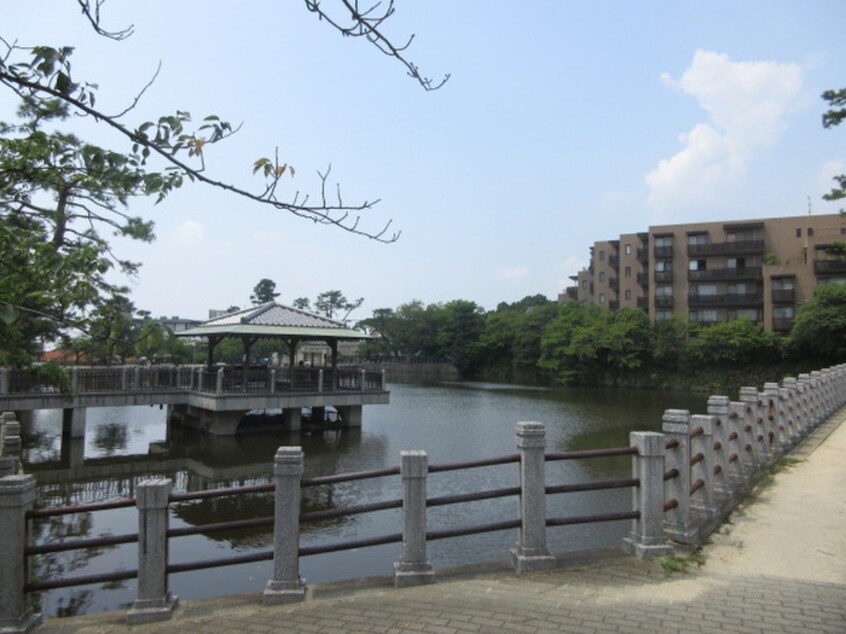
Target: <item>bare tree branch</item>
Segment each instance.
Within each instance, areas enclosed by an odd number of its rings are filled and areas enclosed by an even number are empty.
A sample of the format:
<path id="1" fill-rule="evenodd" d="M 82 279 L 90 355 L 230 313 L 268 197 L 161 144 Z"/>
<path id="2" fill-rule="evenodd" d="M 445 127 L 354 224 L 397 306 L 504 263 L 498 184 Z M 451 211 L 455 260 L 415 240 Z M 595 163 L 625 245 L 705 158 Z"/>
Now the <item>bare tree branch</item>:
<path id="1" fill-rule="evenodd" d="M 93 7 L 91 0 L 77 0 L 83 14 L 89 21 L 96 32 L 100 35 L 114 40 L 121 41 L 131 36 L 134 31 L 134 25 L 118 31 L 108 31 L 102 28 L 100 24 L 100 7 L 105 4 L 105 0 L 94 0 Z"/>
<path id="2" fill-rule="evenodd" d="M 449 73 L 445 74 L 441 80 L 437 82 L 420 74 L 418 66 L 409 60 L 404 55 L 414 38 L 413 33 L 401 47 L 396 45 L 379 29 L 395 11 L 394 0 L 388 0 L 387 6 L 383 8 L 383 2 L 379 1 L 366 9 L 360 9 L 358 0 L 339 0 L 350 14 L 347 23 L 332 17 L 325 11 L 321 0 L 304 0 L 306 8 L 311 12 L 317 14 L 320 20 L 324 20 L 345 36 L 365 38 L 384 54 L 397 60 L 406 68 L 408 75 L 414 79 L 427 91 L 436 90 L 443 86 L 450 77 Z"/>

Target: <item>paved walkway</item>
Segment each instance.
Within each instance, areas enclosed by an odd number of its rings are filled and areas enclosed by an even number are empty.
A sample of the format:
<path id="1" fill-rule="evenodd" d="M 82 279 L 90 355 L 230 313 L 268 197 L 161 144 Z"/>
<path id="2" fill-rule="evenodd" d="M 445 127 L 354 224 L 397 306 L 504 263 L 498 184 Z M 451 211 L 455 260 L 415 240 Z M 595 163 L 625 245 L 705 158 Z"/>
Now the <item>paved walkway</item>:
<path id="1" fill-rule="evenodd" d="M 42 634 L 67 633 L 82 634 L 112 632 L 201 634 L 243 632 L 281 632 L 330 634 L 416 632 L 444 634 L 509 632 L 531 634 L 565 632 L 581 634 L 614 633 L 736 632 L 741 633 L 846 633 L 846 425 L 840 424 L 846 417 L 844 408 L 792 455 L 801 461 L 780 471 L 753 492 L 703 550 L 704 565 L 690 564 L 685 571 L 666 574 L 659 561 L 641 561 L 616 554 L 596 554 L 588 560 L 562 559 L 557 570 L 518 577 L 502 564 L 440 572 L 435 585 L 398 590 L 391 587 L 389 579 L 315 587 L 313 600 L 284 606 L 263 607 L 256 595 L 183 603 L 169 622 L 129 627 L 123 624 L 123 614 L 112 613 L 50 621 L 36 631 Z"/>

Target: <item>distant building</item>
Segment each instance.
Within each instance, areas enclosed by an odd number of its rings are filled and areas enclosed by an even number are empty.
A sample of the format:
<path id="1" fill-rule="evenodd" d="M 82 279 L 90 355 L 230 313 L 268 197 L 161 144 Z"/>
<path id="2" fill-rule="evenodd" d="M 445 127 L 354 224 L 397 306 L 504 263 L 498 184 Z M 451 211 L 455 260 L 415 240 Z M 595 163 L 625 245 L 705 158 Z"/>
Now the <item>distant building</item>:
<path id="1" fill-rule="evenodd" d="M 174 333 L 181 332 L 200 325 L 203 322 L 197 320 L 182 318 L 177 316 L 169 317 L 163 316 L 155 319 Z"/>
<path id="2" fill-rule="evenodd" d="M 846 283 L 846 264 L 830 251 L 834 242 L 846 241 L 846 220 L 837 213 L 751 220 L 653 226 L 647 232 L 620 235 L 618 239 L 595 242 L 591 249 L 590 266 L 571 277 L 575 284 L 558 297 L 560 302 L 578 301 L 612 310 L 628 307 L 645 309 L 654 322 L 680 313 L 691 321 L 708 324 L 744 317 L 771 331 L 790 331 L 798 306 L 812 297 L 817 286 L 829 282 Z"/>

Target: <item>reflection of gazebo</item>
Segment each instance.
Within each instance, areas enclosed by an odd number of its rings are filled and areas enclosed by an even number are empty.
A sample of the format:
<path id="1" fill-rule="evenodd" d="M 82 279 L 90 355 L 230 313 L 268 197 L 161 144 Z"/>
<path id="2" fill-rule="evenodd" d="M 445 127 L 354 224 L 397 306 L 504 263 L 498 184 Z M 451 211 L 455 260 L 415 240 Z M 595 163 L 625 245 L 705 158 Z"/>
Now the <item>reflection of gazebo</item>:
<path id="1" fill-rule="evenodd" d="M 214 349 L 225 337 L 237 338 L 242 341 L 244 349 L 245 367 L 249 363 L 251 347 L 259 338 L 278 339 L 285 342 L 289 350 L 289 365 L 294 366 L 297 346 L 301 343 L 318 341 L 327 344 L 331 352 L 331 367 L 337 370 L 338 352 L 338 342 L 368 339 L 369 335 L 347 327 L 344 323 L 304 311 L 272 302 L 264 304 L 224 315 L 210 320 L 196 327 L 175 334 L 181 337 L 206 337 L 208 341 L 208 365 L 210 369 L 214 364 Z"/>

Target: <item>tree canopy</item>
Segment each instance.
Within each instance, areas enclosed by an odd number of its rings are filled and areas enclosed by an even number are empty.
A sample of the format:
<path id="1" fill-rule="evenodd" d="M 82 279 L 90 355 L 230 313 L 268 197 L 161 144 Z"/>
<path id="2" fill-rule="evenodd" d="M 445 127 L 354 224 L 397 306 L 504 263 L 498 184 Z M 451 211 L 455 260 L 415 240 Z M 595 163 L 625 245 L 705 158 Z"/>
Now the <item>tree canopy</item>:
<path id="1" fill-rule="evenodd" d="M 846 88 L 836 90 L 830 90 L 826 91 L 822 94 L 822 98 L 828 103 L 829 109 L 822 116 L 823 127 L 828 128 L 840 125 L 846 118 Z M 846 198 L 846 174 L 842 174 L 834 177 L 836 185 L 831 191 L 823 196 L 823 198 L 830 201 L 839 200 Z M 846 210 L 841 210 L 843 214 Z"/>

